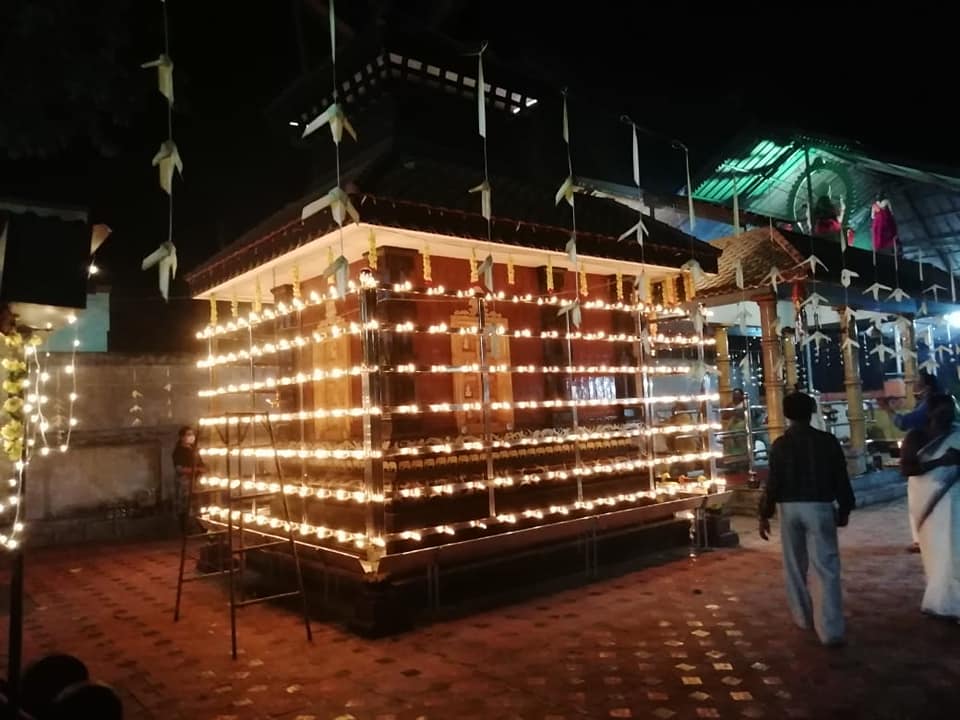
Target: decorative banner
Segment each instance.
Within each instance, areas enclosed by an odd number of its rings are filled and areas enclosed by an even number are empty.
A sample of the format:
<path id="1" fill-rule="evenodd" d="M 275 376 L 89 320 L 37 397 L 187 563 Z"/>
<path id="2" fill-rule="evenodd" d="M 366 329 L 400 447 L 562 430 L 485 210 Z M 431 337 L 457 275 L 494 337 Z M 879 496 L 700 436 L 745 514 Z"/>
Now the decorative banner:
<path id="1" fill-rule="evenodd" d="M 370 228 L 368 235 L 368 254 L 367 259 L 368 265 L 371 270 L 378 270 L 378 256 L 377 251 L 376 236 L 373 228 Z"/>
<path id="2" fill-rule="evenodd" d="M 161 187 L 168 195 L 172 195 L 172 182 L 175 169 L 182 177 L 183 171 L 183 163 L 176 145 L 172 139 L 168 139 L 161 144 L 160 148 L 152 160 L 152 166 L 159 167 L 159 182 Z"/>
<path id="3" fill-rule="evenodd" d="M 142 270 L 146 271 L 155 266 L 158 266 L 160 292 L 164 300 L 168 300 L 170 281 L 176 277 L 177 267 L 177 258 L 176 249 L 171 240 L 163 243 L 160 247 L 142 261 Z"/>
<path id="4" fill-rule="evenodd" d="M 141 64 L 141 68 L 145 69 L 157 67 L 158 88 L 159 92 L 165 97 L 171 107 L 174 103 L 173 72 L 174 66 L 173 61 L 165 54 L 161 54 L 156 60 Z"/>
<path id="5" fill-rule="evenodd" d="M 618 271 L 615 276 L 616 297 L 618 302 L 622 302 L 624 298 L 623 285 L 623 278 L 622 273 Z"/>
<path id="6" fill-rule="evenodd" d="M 587 275 L 584 264 L 580 263 L 579 273 L 580 275 L 580 289 L 580 296 L 586 297 L 589 295 L 587 279 Z"/>
<path id="7" fill-rule="evenodd" d="M 507 260 L 507 281 L 509 285 L 515 285 L 515 269 L 513 260 L 512 255 L 508 255 Z"/>

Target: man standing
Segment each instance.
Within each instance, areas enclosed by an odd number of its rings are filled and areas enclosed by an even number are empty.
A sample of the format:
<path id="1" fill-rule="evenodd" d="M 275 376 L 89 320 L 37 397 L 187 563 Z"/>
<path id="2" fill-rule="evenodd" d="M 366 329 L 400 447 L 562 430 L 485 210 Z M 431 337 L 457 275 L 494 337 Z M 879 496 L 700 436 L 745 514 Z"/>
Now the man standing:
<path id="1" fill-rule="evenodd" d="M 844 452 L 834 435 L 810 427 L 810 420 L 816 406 L 812 397 L 802 393 L 791 393 L 784 398 L 783 411 L 790 424 L 784 435 L 774 442 L 769 456 L 769 475 L 760 504 L 759 534 L 765 540 L 769 539 L 770 520 L 779 506 L 780 529 L 788 603 L 796 625 L 804 629 L 815 628 L 821 642 L 830 648 L 844 645 L 845 626 L 842 605 L 841 573 L 837 528 L 846 526 L 855 501 L 847 470 Z M 821 593 L 815 619 L 807 582 L 807 570 L 811 562 L 818 578 Z"/>

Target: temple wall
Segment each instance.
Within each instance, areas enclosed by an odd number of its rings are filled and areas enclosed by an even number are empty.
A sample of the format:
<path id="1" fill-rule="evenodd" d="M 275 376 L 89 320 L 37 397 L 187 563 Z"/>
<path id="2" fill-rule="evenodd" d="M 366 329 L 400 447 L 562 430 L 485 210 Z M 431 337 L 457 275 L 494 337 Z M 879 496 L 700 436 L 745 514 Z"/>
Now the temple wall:
<path id="1" fill-rule="evenodd" d="M 28 521 L 57 520 L 84 517 L 99 519 L 129 515 L 154 514 L 170 500 L 173 478 L 171 455 L 179 425 L 194 424 L 207 405 L 196 396 L 205 375 L 196 369 L 196 355 L 129 355 L 110 353 L 85 353 L 77 356 L 77 400 L 74 413 L 79 422 L 71 436 L 69 452 L 62 454 L 55 447 L 63 438 L 53 437 L 50 443 L 52 451 L 46 458 L 36 454 L 28 466 L 26 507 Z M 48 389 L 52 405 L 69 390 L 66 376 L 58 369 L 69 361 L 69 356 L 53 353 L 49 361 L 51 379 Z"/>

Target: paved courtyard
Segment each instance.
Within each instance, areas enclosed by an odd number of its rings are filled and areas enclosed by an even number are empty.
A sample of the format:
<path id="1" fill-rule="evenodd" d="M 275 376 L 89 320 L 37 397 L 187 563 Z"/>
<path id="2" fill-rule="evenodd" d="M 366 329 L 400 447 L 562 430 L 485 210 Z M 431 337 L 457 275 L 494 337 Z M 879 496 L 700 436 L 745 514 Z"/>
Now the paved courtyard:
<path id="1" fill-rule="evenodd" d="M 701 555 L 461 619 L 434 624 L 394 638 L 373 641 L 357 638 L 330 624 L 316 623 L 314 645 L 306 644 L 296 617 L 266 605 L 243 609 L 240 621 L 242 655 L 230 660 L 226 594 L 214 584 L 188 586 L 185 619 L 171 623 L 177 548 L 171 543 L 49 550 L 30 556 L 26 629 L 27 659 L 55 650 L 80 655 L 96 676 L 121 691 L 129 718 L 355 720 L 430 720 L 479 719 L 570 720 L 577 718 L 840 718 L 898 719 L 955 718 L 960 715 L 960 628 L 919 614 L 922 576 L 919 557 L 902 551 L 909 539 L 904 503 L 858 511 L 842 537 L 850 642 L 845 649 L 828 650 L 790 624 L 784 604 L 777 544 L 760 542 L 749 523 L 740 523 L 744 548 Z"/>

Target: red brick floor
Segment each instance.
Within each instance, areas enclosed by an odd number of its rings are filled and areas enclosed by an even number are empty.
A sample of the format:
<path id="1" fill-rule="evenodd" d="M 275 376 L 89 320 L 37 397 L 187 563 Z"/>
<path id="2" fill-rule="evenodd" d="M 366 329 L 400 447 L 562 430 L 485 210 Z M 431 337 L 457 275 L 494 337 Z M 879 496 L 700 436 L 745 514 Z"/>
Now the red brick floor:
<path id="1" fill-rule="evenodd" d="M 28 659 L 56 649 L 83 657 L 97 677 L 114 685 L 123 694 L 129 718 L 239 719 L 254 718 L 393 720 L 632 718 L 823 718 L 916 719 L 960 717 L 960 628 L 922 617 L 918 609 L 923 583 L 919 557 L 902 552 L 909 539 L 903 503 L 859 512 L 843 536 L 850 643 L 846 649 L 828 650 L 790 624 L 783 600 L 777 543 L 763 544 L 748 529 L 742 549 L 714 552 L 458 620 L 434 624 L 395 638 L 373 641 L 357 638 L 332 625 L 316 623 L 314 645 L 306 644 L 296 617 L 266 605 L 241 610 L 241 658 L 229 659 L 226 595 L 219 586 L 195 584 L 188 589 L 185 619 L 171 623 L 176 551 L 172 544 L 66 549 L 37 552 L 30 557 L 26 635 Z"/>

